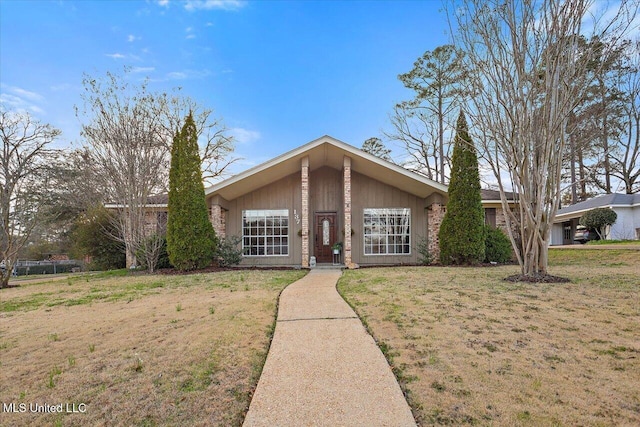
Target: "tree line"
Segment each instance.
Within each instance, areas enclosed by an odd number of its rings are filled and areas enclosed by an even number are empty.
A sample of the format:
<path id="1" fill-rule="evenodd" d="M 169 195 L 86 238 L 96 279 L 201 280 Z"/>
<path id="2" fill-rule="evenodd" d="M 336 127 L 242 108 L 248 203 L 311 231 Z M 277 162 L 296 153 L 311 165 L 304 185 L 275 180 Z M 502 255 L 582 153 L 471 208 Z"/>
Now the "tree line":
<path id="1" fill-rule="evenodd" d="M 567 87 L 584 84 L 579 97 L 575 98 L 563 131 L 566 142 L 562 168 L 563 204 L 573 204 L 601 193 L 623 192 L 631 195 L 640 191 L 640 40 L 612 34 L 614 29 L 610 28 L 605 35 L 595 31 L 591 35 L 577 34 L 571 45 L 564 43 L 566 49 L 571 49 L 575 59 L 581 58 L 580 74 L 575 82 Z M 400 146 L 403 159 L 400 163 L 405 167 L 420 173 L 437 182 L 448 183 L 450 178 L 451 156 L 455 131 L 455 120 L 460 109 L 470 109 L 479 89 L 472 86 L 482 77 L 473 71 L 473 63 L 479 58 L 470 58 L 465 43 L 470 47 L 480 34 L 474 34 L 472 41 L 460 31 L 456 44 L 447 44 L 426 52 L 416 60 L 411 70 L 398 76 L 403 85 L 413 93 L 413 98 L 397 103 L 390 115 L 391 129 L 383 132 L 385 141 Z M 509 19 L 529 19 L 530 22 L 511 22 L 511 25 L 533 25 L 532 17 L 540 13 L 534 5 L 523 3 L 522 9 L 515 7 L 519 2 L 489 2 L 483 6 L 481 2 L 459 2 L 468 8 L 464 18 L 488 16 L 493 10 L 502 10 L 501 21 L 507 25 Z M 546 66 L 541 63 L 544 48 L 550 54 L 565 55 L 558 51 L 559 41 L 552 47 L 550 39 L 547 46 L 521 46 L 523 59 L 531 62 L 529 72 L 541 71 Z M 390 161 L 390 151 L 381 138 L 373 137 L 364 142 L 362 149 Z M 565 9 L 571 8 L 580 19 L 584 19 L 592 2 L 584 2 L 571 6 L 572 2 L 566 2 Z M 620 21 L 636 14 L 631 10 L 624 10 L 638 6 L 622 2 L 618 17 Z M 498 80 L 496 84 L 506 87 L 510 76 L 502 74 L 496 69 L 491 72 Z M 541 2 L 540 10 L 546 5 L 555 10 L 564 2 Z M 509 58 L 498 58 L 507 66 Z M 495 29 L 493 36 L 503 35 Z M 507 4 L 515 6 L 508 10 Z"/>
<path id="2" fill-rule="evenodd" d="M 483 166 L 490 171 L 500 193 L 509 236 L 523 276 L 537 278 L 546 276 L 552 224 L 564 192 L 567 203 L 575 203 L 586 198 L 596 191 L 613 192 L 615 179 L 621 182 L 626 193 L 640 192 L 640 122 L 638 114 L 638 82 L 640 41 L 631 37 L 638 34 L 636 18 L 639 5 L 637 1 L 622 1 L 606 12 L 596 10 L 601 4 L 585 0 L 544 0 L 535 2 L 512 0 L 449 0 L 445 7 L 452 32 L 452 43 L 426 52 L 414 64 L 413 70 L 398 76 L 404 85 L 415 93 L 412 99 L 397 104 L 391 117 L 392 131 L 384 134 L 389 140 L 400 142 L 408 159 L 403 165 L 442 183 L 448 183 L 447 172 L 452 170 L 450 149 L 454 127 L 452 117 L 459 110 L 466 111 Z M 380 139 L 366 143 L 377 152 L 386 149 Z M 508 198 L 517 201 L 516 209 L 511 209 Z"/>
<path id="3" fill-rule="evenodd" d="M 1 109 L 0 114 L 0 132 L 3 142 L 3 150 L 0 162 L 0 197 L 1 235 L 0 259 L 4 260 L 0 288 L 6 285 L 17 257 L 42 256 L 46 253 L 71 253 L 78 257 L 89 254 L 101 268 L 124 267 L 125 254 L 153 272 L 166 249 L 165 239 L 167 220 L 160 211 L 154 219 L 147 206 L 167 202 L 171 153 L 175 138 L 188 119 L 194 134 L 198 158 L 198 167 L 204 180 L 219 178 L 233 162 L 233 140 L 221 120 L 214 117 L 212 111 L 200 106 L 177 89 L 170 93 L 151 91 L 147 81 L 132 84 L 127 69 L 120 74 L 110 72 L 101 77 L 85 76 L 83 80 L 82 104 L 76 107 L 76 115 L 82 124 L 82 146 L 76 149 L 52 149 L 51 144 L 60 134 L 60 130 L 38 121 L 27 113 Z"/>

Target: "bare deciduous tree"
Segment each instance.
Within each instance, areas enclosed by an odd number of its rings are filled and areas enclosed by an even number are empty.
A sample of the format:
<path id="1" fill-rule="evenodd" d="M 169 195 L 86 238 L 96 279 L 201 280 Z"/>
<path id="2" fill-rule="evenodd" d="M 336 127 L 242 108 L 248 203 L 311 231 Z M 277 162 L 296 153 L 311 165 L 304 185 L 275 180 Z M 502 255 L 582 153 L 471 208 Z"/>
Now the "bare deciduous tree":
<path id="1" fill-rule="evenodd" d="M 409 159 L 403 163 L 403 167 L 422 174 L 437 182 L 440 175 L 439 162 L 438 130 L 429 113 L 422 111 L 408 110 L 401 105 L 394 106 L 394 114 L 389 117 L 394 130 L 391 132 L 385 132 L 385 136 L 391 140 L 399 141 L 403 144 Z M 445 153 L 447 157 L 446 163 L 448 164 L 449 150 L 447 149 Z"/>
<path id="2" fill-rule="evenodd" d="M 524 276 L 536 278 L 547 275 L 549 246 L 552 222 L 559 207 L 563 158 L 567 125 L 571 113 L 583 98 L 593 74 L 586 72 L 590 62 L 597 54 L 604 58 L 610 53 L 605 49 L 596 51 L 577 49 L 580 36 L 587 30 L 606 43 L 607 48 L 614 48 L 634 16 L 637 3 L 623 1 L 609 22 L 600 22 L 589 12 L 593 2 L 582 0 L 543 0 L 534 2 L 511 0 L 466 0 L 453 3 L 452 13 L 457 23 L 456 44 L 466 53 L 465 61 L 469 69 L 473 92 L 471 118 L 482 134 L 477 138 L 483 144 L 485 160 L 489 163 L 499 184 L 503 207 L 507 217 L 508 231 Z M 519 203 L 514 213 L 510 210 L 505 194 L 508 183 L 512 186 Z M 582 26 L 586 18 L 593 21 L 589 28 Z M 506 182 L 502 172 L 508 173 L 510 182 Z"/>
<path id="3" fill-rule="evenodd" d="M 77 115 L 87 118 L 81 129 L 86 143 L 87 164 L 92 169 L 109 207 L 118 211 L 117 220 L 118 235 L 112 237 L 123 240 L 127 251 L 128 267 L 135 264 L 135 253 L 141 253 L 148 268 L 153 268 L 155 262 L 149 262 L 147 252 L 158 253 L 157 240 L 150 239 L 148 211 L 152 196 L 167 192 L 169 158 L 170 150 L 174 134 L 181 126 L 185 111 L 192 111 L 197 118 L 198 134 L 203 141 L 201 145 L 206 178 L 219 177 L 234 159 L 228 158 L 234 147 L 231 138 L 225 135 L 225 130 L 220 121 L 212 119 L 210 110 L 201 111 L 193 100 L 179 95 L 179 90 L 173 94 L 151 92 L 147 81 L 137 84 L 127 81 L 127 69 L 124 75 L 109 73 L 102 79 L 95 79 L 89 76 L 84 77 L 83 108 L 76 111 Z"/>
<path id="4" fill-rule="evenodd" d="M 127 251 L 128 264 L 135 264 L 135 253 L 141 249 L 146 239 L 145 230 L 145 213 L 149 197 L 165 190 L 167 170 L 167 148 L 170 138 L 162 121 L 163 116 L 158 114 L 162 109 L 162 105 L 157 96 L 148 92 L 146 84 L 133 88 L 121 77 L 108 72 L 106 80 L 96 80 L 85 75 L 83 99 L 85 103 L 83 113 L 89 116 L 89 122 L 82 125 L 82 133 L 87 145 L 88 160 L 94 172 L 103 193 L 110 207 L 118 211 L 118 215 L 114 216 L 119 233 L 114 238 L 123 240 Z"/>
<path id="5" fill-rule="evenodd" d="M 0 278 L 0 289 L 6 287 L 17 258 L 17 253 L 28 240 L 33 229 L 38 223 L 45 198 L 43 193 L 46 189 L 46 165 L 53 152 L 47 146 L 56 139 L 61 132 L 47 124 L 43 124 L 33 119 L 29 114 L 8 111 L 3 108 L 0 112 L 0 134 L 3 143 L 3 147 L 0 164 L 0 261 L 3 265 Z"/>
<path id="6" fill-rule="evenodd" d="M 172 97 L 164 94 L 159 100 L 166 116 L 165 131 L 171 134 L 172 139 L 177 130 L 181 129 L 184 124 L 184 118 L 191 113 L 195 122 L 200 150 L 200 156 L 202 163 L 203 180 L 210 183 L 224 176 L 228 167 L 240 159 L 231 157 L 234 150 L 234 144 L 233 137 L 228 134 L 228 130 L 221 119 L 215 118 L 212 110 L 201 108 L 193 99 L 179 95 L 180 88 L 176 88 Z M 166 147 L 170 153 L 171 146 Z"/>

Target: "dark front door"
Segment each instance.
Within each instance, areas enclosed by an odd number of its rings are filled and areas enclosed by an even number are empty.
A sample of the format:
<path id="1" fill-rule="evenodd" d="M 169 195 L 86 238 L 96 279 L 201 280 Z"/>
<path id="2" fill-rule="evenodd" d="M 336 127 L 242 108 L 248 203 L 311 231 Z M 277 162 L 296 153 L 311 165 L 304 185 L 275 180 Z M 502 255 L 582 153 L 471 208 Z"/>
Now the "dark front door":
<path id="1" fill-rule="evenodd" d="M 332 247 L 336 242 L 337 232 L 336 234 L 337 224 L 337 212 L 324 212 L 322 213 L 315 213 L 315 233 L 314 254 L 317 263 L 332 263 Z"/>

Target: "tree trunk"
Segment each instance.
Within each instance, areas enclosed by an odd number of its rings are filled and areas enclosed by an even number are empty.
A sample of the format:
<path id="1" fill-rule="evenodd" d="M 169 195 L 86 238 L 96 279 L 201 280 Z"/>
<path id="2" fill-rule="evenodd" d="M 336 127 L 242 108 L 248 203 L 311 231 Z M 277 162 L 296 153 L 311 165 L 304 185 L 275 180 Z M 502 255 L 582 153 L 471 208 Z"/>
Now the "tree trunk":
<path id="1" fill-rule="evenodd" d="M 439 93 L 438 99 L 438 103 L 439 137 L 439 146 L 440 168 L 440 181 L 443 185 L 445 182 L 444 157 L 444 135 L 443 112 L 443 102 L 442 97 Z"/>
<path id="2" fill-rule="evenodd" d="M 571 190 L 571 205 L 577 203 L 577 193 L 576 170 L 576 166 L 575 139 L 574 135 L 569 137 L 570 149 L 570 168 Z"/>
<path id="3" fill-rule="evenodd" d="M 584 201 L 587 197 L 586 182 L 586 170 L 582 150 L 578 150 L 578 163 L 579 169 L 580 191 L 580 201 Z"/>
<path id="4" fill-rule="evenodd" d="M 611 194 L 611 169 L 610 162 L 608 124 L 608 117 L 606 109 L 606 88 L 604 83 L 601 79 L 599 82 L 600 86 L 601 103 L 602 125 L 602 140 L 604 155 L 605 184 L 604 190 L 607 194 Z"/>

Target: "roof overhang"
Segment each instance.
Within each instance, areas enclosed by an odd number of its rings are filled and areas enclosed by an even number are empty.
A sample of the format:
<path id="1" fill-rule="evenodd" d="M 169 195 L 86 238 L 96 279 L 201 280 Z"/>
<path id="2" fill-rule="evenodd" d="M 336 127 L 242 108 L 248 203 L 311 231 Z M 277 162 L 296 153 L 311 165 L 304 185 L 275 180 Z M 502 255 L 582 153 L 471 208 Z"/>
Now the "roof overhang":
<path id="1" fill-rule="evenodd" d="M 277 157 L 269 161 L 213 185 L 205 190 L 206 197 L 217 195 L 227 200 L 232 200 L 292 174 L 300 172 L 302 159 L 308 157 L 311 171 L 327 166 L 339 170 L 343 169 L 345 155 L 351 159 L 351 167 L 353 171 L 397 188 L 421 198 L 426 198 L 435 193 L 447 197 L 447 186 L 436 182 L 416 173 L 367 153 L 359 149 L 329 136 L 324 136 L 311 142 Z"/>

